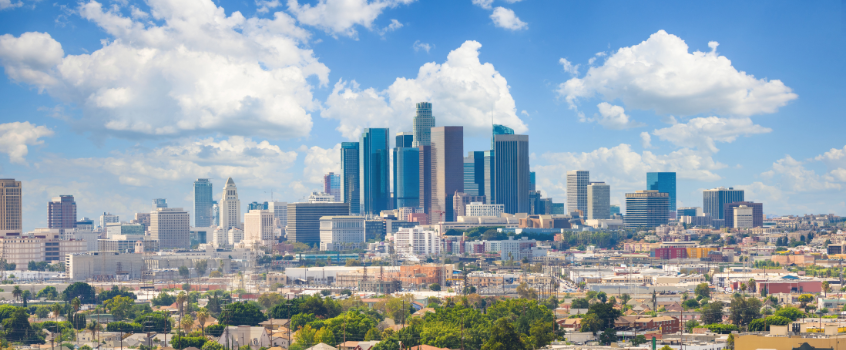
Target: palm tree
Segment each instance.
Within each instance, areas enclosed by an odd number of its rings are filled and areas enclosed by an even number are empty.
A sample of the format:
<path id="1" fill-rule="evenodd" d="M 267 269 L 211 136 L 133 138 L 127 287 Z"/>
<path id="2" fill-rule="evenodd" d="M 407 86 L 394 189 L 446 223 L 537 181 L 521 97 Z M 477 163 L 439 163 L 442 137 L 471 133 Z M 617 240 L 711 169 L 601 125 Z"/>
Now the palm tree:
<path id="1" fill-rule="evenodd" d="M 202 331 L 203 337 L 205 337 L 204 331 L 205 323 L 209 316 L 208 311 L 204 308 L 198 311 L 196 316 L 199 323 Z"/>
<path id="2" fill-rule="evenodd" d="M 54 303 L 51 308 L 54 315 L 54 320 L 56 328 L 56 334 L 59 334 L 58 327 L 58 316 L 61 311 L 62 311 L 62 307 L 58 303 Z M 55 350 L 54 347 L 54 343 L 56 336 L 55 334 L 51 340 L 51 350 Z"/>
<path id="3" fill-rule="evenodd" d="M 79 311 L 81 304 L 81 300 L 77 297 L 76 297 L 72 300 L 71 304 L 73 311 L 73 326 L 74 332 L 76 332 L 77 324 L 77 317 L 76 313 Z M 78 337 L 76 337 L 77 339 L 77 345 L 78 343 Z"/>
<path id="4" fill-rule="evenodd" d="M 23 292 L 22 291 L 19 286 L 14 286 L 14 288 L 12 292 L 13 294 L 13 298 L 17 299 L 16 300 L 21 298 Z"/>
<path id="5" fill-rule="evenodd" d="M 180 314 L 181 317 L 184 316 L 184 304 L 188 299 L 186 294 L 183 290 L 177 295 L 176 300 L 177 304 Z"/>

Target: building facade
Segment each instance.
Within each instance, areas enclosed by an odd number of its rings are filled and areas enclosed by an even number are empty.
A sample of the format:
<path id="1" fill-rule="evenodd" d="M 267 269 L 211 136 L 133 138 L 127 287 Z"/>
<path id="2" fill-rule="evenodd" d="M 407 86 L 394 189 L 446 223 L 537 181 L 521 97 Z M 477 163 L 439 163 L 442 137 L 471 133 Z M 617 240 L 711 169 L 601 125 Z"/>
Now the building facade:
<path id="1" fill-rule="evenodd" d="M 732 228 L 753 228 L 754 216 L 754 208 L 744 205 L 741 205 L 732 207 L 733 211 L 732 215 Z"/>
<path id="2" fill-rule="evenodd" d="M 743 228 L 763 227 L 764 216 L 763 213 L 763 204 L 752 202 L 742 201 L 740 202 L 736 202 L 725 204 L 724 209 L 725 227 L 742 228 L 737 226 L 736 226 L 734 222 L 735 208 L 742 206 L 744 206 L 752 209 L 751 220 L 751 226 L 747 227 L 745 222 Z"/>
<path id="3" fill-rule="evenodd" d="M 504 205 L 505 212 L 510 214 L 527 213 L 531 210 L 529 198 L 530 185 L 529 150 L 529 135 L 500 134 L 495 136 L 495 188 L 496 194 L 494 203 Z"/>
<path id="4" fill-rule="evenodd" d="M 467 157 L 464 157 L 464 192 L 472 196 L 484 196 L 486 190 L 485 187 L 485 178 L 484 151 L 469 151 Z"/>
<path id="5" fill-rule="evenodd" d="M 668 207 L 671 212 L 675 213 L 676 209 L 676 172 L 647 172 L 647 190 L 654 190 L 669 194 L 669 202 Z"/>
<path id="6" fill-rule="evenodd" d="M 440 236 L 436 231 L 430 230 L 426 230 L 422 228 L 415 227 L 413 228 L 400 228 L 394 236 L 395 244 L 395 249 L 398 254 L 430 256 L 440 254 L 441 244 Z"/>
<path id="7" fill-rule="evenodd" d="M 504 204 L 485 204 L 481 202 L 472 202 L 465 206 L 465 216 L 474 217 L 500 217 L 504 212 Z"/>
<path id="8" fill-rule="evenodd" d="M 392 189 L 393 193 L 392 200 L 392 207 L 396 209 L 400 207 L 398 202 L 399 200 L 399 177 L 400 167 L 398 151 L 402 148 L 413 148 L 413 132 L 398 132 L 395 137 L 395 144 L 392 150 Z"/>
<path id="9" fill-rule="evenodd" d="M 151 214 L 150 221 L 150 234 L 152 239 L 159 241 L 160 248 L 165 249 L 185 249 L 190 248 L 190 220 L 188 212 L 180 208 L 159 208 Z"/>
<path id="10" fill-rule="evenodd" d="M 396 198 L 396 208 L 420 208 L 420 149 L 412 147 L 399 147 L 395 149 L 395 171 L 394 175 L 395 183 L 395 187 L 394 194 Z"/>
<path id="11" fill-rule="evenodd" d="M 324 188 L 323 192 L 329 194 L 333 196 L 335 202 L 341 202 L 341 185 L 340 187 L 341 179 L 341 175 L 330 172 L 324 176 Z"/>
<path id="12" fill-rule="evenodd" d="M 650 190 L 638 191 L 634 193 L 626 193 L 626 207 L 625 226 L 628 228 L 645 228 L 656 227 L 667 224 L 669 216 L 668 206 L 669 198 L 669 194 L 667 193 Z"/>
<path id="13" fill-rule="evenodd" d="M 118 215 L 114 215 L 110 213 L 106 212 L 104 212 L 100 217 L 100 227 L 104 229 L 105 230 L 107 225 L 110 223 L 119 223 L 120 219 Z"/>
<path id="14" fill-rule="evenodd" d="M 338 251 L 362 249 L 365 241 L 365 218 L 361 216 L 325 216 L 320 218 L 320 251 Z"/>
<path id="15" fill-rule="evenodd" d="M 390 192 L 389 136 L 389 128 L 365 128 L 360 138 L 360 153 L 359 160 L 361 172 L 361 192 L 360 201 L 362 215 L 379 215 L 381 211 L 391 209 Z"/>
<path id="16" fill-rule="evenodd" d="M 211 181 L 206 178 L 198 178 L 194 183 L 193 187 L 194 197 L 194 227 L 208 227 L 212 226 L 213 216 L 213 187 Z"/>
<path id="17" fill-rule="evenodd" d="M 708 214 L 714 219 L 725 219 L 725 204 L 744 201 L 744 190 L 736 190 L 731 187 L 728 188 L 722 187 L 712 189 L 703 191 L 703 209 L 704 213 Z"/>
<path id="18" fill-rule="evenodd" d="M 345 216 L 350 214 L 349 204 L 336 202 L 326 202 L 304 203 L 288 203 L 288 220 L 287 237 L 288 241 L 292 241 L 304 243 L 312 245 L 319 245 L 320 241 L 320 218 L 326 216 Z"/>
<path id="19" fill-rule="evenodd" d="M 602 182 L 592 182 L 587 187 L 588 206 L 586 215 L 588 220 L 605 219 L 610 219 L 610 186 Z"/>
<path id="20" fill-rule="evenodd" d="M 74 228 L 77 220 L 77 208 L 73 195 L 60 195 L 60 196 L 52 198 L 52 201 L 48 203 L 48 228 L 66 229 L 70 229 Z"/>
<path id="21" fill-rule="evenodd" d="M 244 215 L 244 231 L 245 239 L 251 243 L 270 247 L 276 242 L 274 218 L 274 213 L 269 210 L 252 210 Z"/>
<path id="22" fill-rule="evenodd" d="M 22 232 L 22 183 L 13 179 L 0 179 L 0 231 L 14 231 L 18 233 Z"/>
<path id="23" fill-rule="evenodd" d="M 234 227 L 241 228 L 240 215 L 241 203 L 238 196 L 238 191 L 233 179 L 229 177 L 223 189 L 222 196 L 219 205 L 220 226 L 226 229 Z M 161 247 L 165 247 L 164 242 Z"/>
<path id="24" fill-rule="evenodd" d="M 431 141 L 431 128 L 435 127 L 435 118 L 432 112 L 432 104 L 428 102 L 421 102 L 416 104 L 416 114 L 413 120 L 413 142 L 412 147 L 429 146 Z"/>
<path id="25" fill-rule="evenodd" d="M 455 220 L 453 197 L 456 192 L 463 192 L 464 181 L 463 176 L 464 169 L 463 156 L 463 126 L 445 126 L 443 127 L 435 127 L 431 129 L 432 169 L 432 201 L 430 211 L 430 218 L 432 222 L 451 221 Z"/>
<path id="26" fill-rule="evenodd" d="M 458 217 L 465 216 L 469 216 L 467 213 L 466 206 L 472 203 L 484 203 L 484 196 L 480 196 L 470 195 L 466 193 L 460 192 L 456 192 L 453 197 L 453 203 L 454 217 L 451 221 L 457 221 Z"/>
<path id="27" fill-rule="evenodd" d="M 287 224 L 287 202 L 281 202 L 269 201 L 268 204 L 268 209 L 273 214 L 277 228 L 285 228 Z"/>
<path id="28" fill-rule="evenodd" d="M 431 208 L 432 198 L 432 149 L 430 145 L 418 146 L 419 158 L 419 191 L 418 189 L 419 197 L 419 205 L 428 216 Z"/>
<path id="29" fill-rule="evenodd" d="M 580 211 L 582 216 L 586 216 L 588 203 L 587 192 L 587 187 L 589 184 L 589 171 L 583 170 L 572 170 L 567 172 L 567 210 L 571 212 Z"/>
<path id="30" fill-rule="evenodd" d="M 359 153 L 359 142 L 343 142 L 341 146 L 341 192 L 344 203 L 348 204 L 350 210 L 348 214 L 358 215 L 360 211 L 360 195 L 361 197 L 360 187 L 361 183 Z"/>

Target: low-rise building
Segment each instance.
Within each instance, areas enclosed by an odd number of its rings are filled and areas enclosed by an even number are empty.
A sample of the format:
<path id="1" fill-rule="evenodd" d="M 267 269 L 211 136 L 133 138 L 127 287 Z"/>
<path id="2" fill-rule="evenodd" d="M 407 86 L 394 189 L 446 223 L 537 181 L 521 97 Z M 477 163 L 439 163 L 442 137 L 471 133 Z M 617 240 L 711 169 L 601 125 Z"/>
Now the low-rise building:
<path id="1" fill-rule="evenodd" d="M 320 250 L 324 251 L 343 250 L 350 250 L 363 249 L 365 241 L 365 218 L 361 216 L 325 216 L 320 218 Z"/>

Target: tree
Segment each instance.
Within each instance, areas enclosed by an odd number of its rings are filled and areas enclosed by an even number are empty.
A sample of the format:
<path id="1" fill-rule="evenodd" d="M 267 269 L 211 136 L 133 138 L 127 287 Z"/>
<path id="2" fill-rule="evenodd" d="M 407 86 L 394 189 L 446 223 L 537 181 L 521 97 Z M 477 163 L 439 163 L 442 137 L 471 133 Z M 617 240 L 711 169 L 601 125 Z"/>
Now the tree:
<path id="1" fill-rule="evenodd" d="M 151 301 L 154 306 L 167 306 L 171 305 L 176 302 L 176 297 L 173 296 L 163 291 L 158 295 L 159 296 L 154 297 Z"/>
<path id="2" fill-rule="evenodd" d="M 119 289 L 117 286 L 113 285 L 111 289 L 103 291 L 99 294 L 98 298 L 100 301 L 104 301 L 109 300 L 117 296 L 122 296 L 127 297 L 133 300 L 137 300 L 137 296 L 133 293 L 125 289 Z"/>
<path id="3" fill-rule="evenodd" d="M 637 335 L 632 339 L 632 343 L 634 346 L 638 346 L 647 342 L 645 336 L 641 335 Z"/>
<path id="4" fill-rule="evenodd" d="M 682 301 L 682 306 L 686 309 L 695 309 L 699 307 L 700 306 L 699 301 L 698 303 L 696 299 L 688 299 L 683 302 Z"/>
<path id="5" fill-rule="evenodd" d="M 775 312 L 772 316 L 778 316 L 787 318 L 791 320 L 791 321 L 795 321 L 801 318 L 805 317 L 805 313 L 794 307 L 787 307 L 783 307 Z"/>
<path id="6" fill-rule="evenodd" d="M 525 299 L 533 300 L 537 299 L 537 291 L 533 288 L 529 287 L 526 282 L 521 282 L 516 289 L 516 291 L 519 297 Z"/>
<path id="7" fill-rule="evenodd" d="M 190 273 L 189 269 L 185 266 L 183 265 L 178 268 L 178 271 L 180 275 L 183 279 L 186 279 L 190 278 Z"/>
<path id="8" fill-rule="evenodd" d="M 377 341 L 382 340 L 381 337 L 381 332 L 376 328 L 370 328 L 365 335 L 365 341 Z"/>
<path id="9" fill-rule="evenodd" d="M 824 296 L 827 296 L 827 294 L 830 290 L 830 286 L 828 281 L 823 281 L 822 284 L 822 289 L 824 293 Z M 829 272 L 831 271 L 829 270 L 828 270 Z"/>
<path id="10" fill-rule="evenodd" d="M 436 283 L 432 283 L 429 287 L 430 290 L 435 291 L 440 291 L 441 289 L 441 288 L 440 284 Z"/>
<path id="11" fill-rule="evenodd" d="M 225 324 L 236 325 L 245 325 L 256 326 L 267 319 L 265 315 L 260 310 L 256 303 L 235 302 L 226 306 L 226 307 L 220 315 L 219 320 L 224 320 Z"/>
<path id="12" fill-rule="evenodd" d="M 756 319 L 749 323 L 748 329 L 750 332 L 763 331 L 770 331 L 770 326 L 777 325 L 788 325 L 793 321 L 788 318 L 780 316 L 770 316 L 763 319 Z"/>
<path id="13" fill-rule="evenodd" d="M 609 345 L 612 343 L 617 341 L 616 331 L 612 328 L 606 328 L 600 335 L 600 343 L 607 345 Z"/>
<path id="14" fill-rule="evenodd" d="M 41 332 L 36 332 L 31 326 L 28 319 L 29 315 L 26 308 L 18 307 L 12 312 L 11 316 L 2 321 L 5 339 L 14 342 L 40 343 L 43 340 L 38 340 Z"/>
<path id="15" fill-rule="evenodd" d="M 79 299 L 80 303 L 85 304 L 94 304 L 94 300 L 95 292 L 94 288 L 88 284 L 83 282 L 75 282 L 66 288 L 61 294 L 61 299 L 65 301 L 71 301 L 75 298 Z"/>
<path id="16" fill-rule="evenodd" d="M 622 312 L 619 310 L 614 308 L 613 305 L 606 303 L 596 303 L 591 305 L 588 312 L 588 316 L 592 315 L 596 315 L 600 322 L 600 329 L 613 328 L 616 320 L 618 317 L 622 316 Z"/>
<path id="17" fill-rule="evenodd" d="M 224 346 L 215 341 L 208 341 L 206 342 L 205 342 L 201 349 L 202 350 L 224 350 Z"/>
<path id="18" fill-rule="evenodd" d="M 729 320 L 734 324 L 738 326 L 748 325 L 753 320 L 761 317 L 760 312 L 761 304 L 760 300 L 751 297 L 745 298 L 737 294 L 732 300 L 730 304 Z"/>
<path id="19" fill-rule="evenodd" d="M 595 334 L 600 330 L 602 326 L 602 322 L 596 314 L 588 314 L 581 319 L 580 326 L 580 332 L 591 332 Z"/>
<path id="20" fill-rule="evenodd" d="M 805 312 L 808 312 L 808 304 L 814 300 L 814 296 L 811 294 L 801 294 L 798 299 L 802 308 L 805 309 Z"/>
<path id="21" fill-rule="evenodd" d="M 572 300 L 571 304 L 571 308 L 576 309 L 588 309 L 590 305 L 588 301 L 589 300 L 587 300 L 583 298 L 577 298 Z"/>
<path id="22" fill-rule="evenodd" d="M 620 299 L 621 299 L 621 305 L 627 305 L 628 301 L 632 300 L 631 299 L 631 297 L 629 294 L 625 293 L 623 293 Z"/>
<path id="23" fill-rule="evenodd" d="M 204 337 L 205 337 L 205 326 L 206 322 L 210 316 L 209 315 L 208 311 L 205 309 L 200 309 L 196 314 L 198 323 L 199 323 L 201 329 Z"/>
<path id="24" fill-rule="evenodd" d="M 169 342 L 177 349 L 183 349 L 189 347 L 201 348 L 208 342 L 209 342 L 206 338 L 202 337 L 194 337 L 178 336 L 180 337 L 175 337 Z"/>
<path id="25" fill-rule="evenodd" d="M 334 334 L 328 327 L 324 327 L 316 332 L 314 338 L 315 343 L 323 343 L 328 345 L 335 346 L 336 342 Z"/>
<path id="26" fill-rule="evenodd" d="M 714 302 L 706 305 L 702 307 L 701 315 L 701 319 L 705 325 L 706 324 L 722 323 L 723 311 L 722 303 L 718 302 Z"/>
<path id="27" fill-rule="evenodd" d="M 710 288 L 708 284 L 709 283 L 700 283 L 695 287 L 694 292 L 695 295 L 702 298 L 710 298 Z"/>
<path id="28" fill-rule="evenodd" d="M 213 337 L 220 337 L 225 329 L 227 325 L 219 324 L 215 324 L 213 325 L 207 326 L 205 330 L 205 333 Z"/>
<path id="29" fill-rule="evenodd" d="M 105 305 L 109 309 L 111 313 L 116 319 L 121 320 L 128 318 L 134 304 L 133 300 L 128 297 L 118 295 L 113 298 L 106 301 Z"/>
<path id="30" fill-rule="evenodd" d="M 208 261 L 204 259 L 203 260 L 197 261 L 194 266 L 194 267 L 197 272 L 198 277 L 202 277 L 206 272 L 208 269 Z"/>
<path id="31" fill-rule="evenodd" d="M 182 291 L 177 294 L 176 299 L 177 307 L 180 314 L 180 316 L 184 316 L 184 314 L 185 304 L 188 298 L 187 299 L 187 294 L 183 291 Z"/>
<path id="32" fill-rule="evenodd" d="M 482 346 L 481 350 L 527 350 L 526 344 L 524 344 L 519 334 L 511 323 L 505 319 L 499 319 L 491 329 L 490 336 Z"/>
<path id="33" fill-rule="evenodd" d="M 37 299 L 38 298 L 45 298 L 49 300 L 53 300 L 57 299 L 59 294 L 54 286 L 46 286 L 36 294 Z"/>
<path id="34" fill-rule="evenodd" d="M 685 322 L 685 329 L 688 333 L 692 332 L 693 328 L 694 328 L 700 325 L 698 321 L 694 320 L 687 320 L 689 321 Z"/>

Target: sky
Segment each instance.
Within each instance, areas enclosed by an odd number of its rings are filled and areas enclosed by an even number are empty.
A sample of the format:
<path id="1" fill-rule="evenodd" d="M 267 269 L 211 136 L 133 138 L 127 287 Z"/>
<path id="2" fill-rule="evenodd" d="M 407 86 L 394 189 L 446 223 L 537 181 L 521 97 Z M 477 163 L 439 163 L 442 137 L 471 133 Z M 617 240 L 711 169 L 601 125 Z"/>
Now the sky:
<path id="1" fill-rule="evenodd" d="M 531 169 L 537 173 L 537 187 L 556 203 L 566 203 L 566 170 L 589 170 L 591 181 L 605 181 L 612 187 L 612 204 L 623 204 L 625 193 L 644 189 L 647 171 L 676 171 L 679 207 L 702 205 L 702 190 L 721 186 L 745 189 L 746 199 L 764 203 L 765 215 L 824 213 L 846 214 L 846 89 L 844 85 L 846 10 L 843 1 L 721 1 L 699 2 L 655 1 L 452 0 L 111 0 L 67 2 L 0 0 L 0 178 L 14 178 L 24 183 L 24 231 L 47 226 L 47 204 L 54 195 L 75 195 L 79 215 L 95 218 L 107 211 L 129 221 L 136 212 L 149 212 L 153 198 L 167 198 L 170 207 L 192 208 L 192 181 L 210 177 L 217 199 L 228 176 L 235 180 L 243 207 L 253 201 L 297 201 L 322 188 L 323 174 L 339 170 L 339 143 L 357 140 L 363 127 L 389 127 L 391 133 L 410 131 L 415 102 L 432 101 L 437 126 L 464 126 L 464 152 L 489 148 L 491 120 L 530 136 Z"/>

